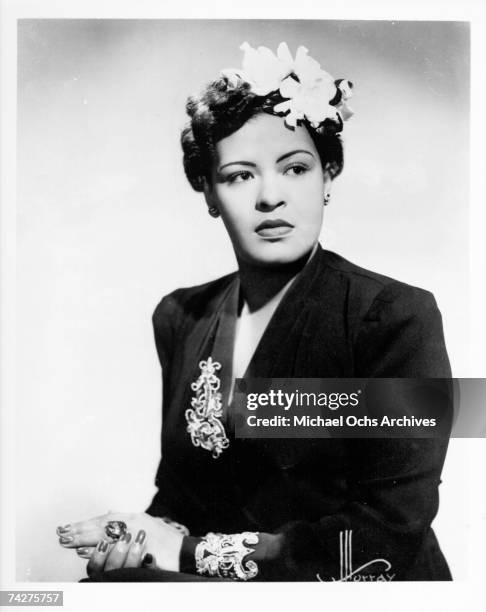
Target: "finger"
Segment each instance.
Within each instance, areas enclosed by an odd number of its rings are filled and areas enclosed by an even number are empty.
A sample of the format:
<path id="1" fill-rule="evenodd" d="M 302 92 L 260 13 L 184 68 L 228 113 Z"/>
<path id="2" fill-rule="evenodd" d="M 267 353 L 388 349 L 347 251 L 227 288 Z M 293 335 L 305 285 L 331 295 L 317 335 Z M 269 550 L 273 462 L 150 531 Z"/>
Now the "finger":
<path id="1" fill-rule="evenodd" d="M 142 562 L 142 558 L 144 553 L 144 545 L 146 536 L 146 532 L 144 530 L 140 530 L 137 534 L 136 538 L 132 544 L 129 549 L 125 560 L 124 567 L 129 568 L 133 568 L 140 567 Z"/>
<path id="2" fill-rule="evenodd" d="M 96 546 L 100 540 L 107 539 L 104 530 L 98 529 L 97 530 L 81 533 L 77 535 L 73 534 L 63 534 L 59 539 L 59 543 L 66 548 L 75 548 L 92 546 Z"/>
<path id="3" fill-rule="evenodd" d="M 96 528 L 100 525 L 99 517 L 91 519 L 74 523 L 67 524 L 63 526 L 58 526 L 56 529 L 57 534 L 60 536 L 66 534 L 72 535 L 86 531 L 92 530 Z"/>
<path id="4" fill-rule="evenodd" d="M 104 570 L 107 571 L 120 568 L 124 566 L 125 560 L 127 556 L 131 539 L 131 534 L 127 532 L 118 540 L 107 557 L 105 565 Z"/>
<path id="5" fill-rule="evenodd" d="M 85 559 L 89 559 L 93 553 L 95 549 L 95 547 L 83 547 L 75 549 L 78 556 Z"/>
<path id="6" fill-rule="evenodd" d="M 81 523 L 59 527 L 56 530 L 61 544 L 72 543 L 75 538 L 81 536 L 81 539 L 89 534 L 93 535 L 98 533 L 98 535 L 92 545 L 96 545 L 102 538 L 106 537 L 106 533 L 102 525 L 91 521 L 86 521 L 81 524 Z"/>
<path id="7" fill-rule="evenodd" d="M 88 577 L 95 573 L 103 571 L 109 549 L 109 544 L 107 540 L 100 540 L 92 554 L 87 566 Z"/>
<path id="8" fill-rule="evenodd" d="M 131 517 L 130 513 L 111 512 L 94 517 L 87 520 L 71 523 L 57 528 L 58 534 L 59 535 L 66 533 L 73 535 L 98 529 L 103 529 L 109 521 L 122 521 L 127 522 Z"/>

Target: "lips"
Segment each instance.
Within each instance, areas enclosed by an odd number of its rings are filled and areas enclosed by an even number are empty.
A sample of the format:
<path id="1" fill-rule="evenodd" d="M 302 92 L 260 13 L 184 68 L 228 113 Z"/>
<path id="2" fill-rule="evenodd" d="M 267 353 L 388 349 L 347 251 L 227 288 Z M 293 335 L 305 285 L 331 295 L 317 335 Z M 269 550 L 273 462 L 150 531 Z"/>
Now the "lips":
<path id="1" fill-rule="evenodd" d="M 255 229 L 256 233 L 265 238 L 274 238 L 287 235 L 287 234 L 291 233 L 294 227 L 293 225 L 286 221 L 281 219 L 272 220 L 268 219 L 259 224 Z"/>

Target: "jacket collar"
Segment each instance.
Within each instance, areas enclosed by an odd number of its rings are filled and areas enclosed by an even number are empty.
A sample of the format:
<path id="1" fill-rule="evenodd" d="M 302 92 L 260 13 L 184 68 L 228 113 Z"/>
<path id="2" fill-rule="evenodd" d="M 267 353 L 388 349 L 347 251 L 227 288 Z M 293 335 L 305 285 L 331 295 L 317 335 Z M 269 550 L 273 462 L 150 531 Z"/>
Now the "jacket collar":
<path id="1" fill-rule="evenodd" d="M 322 284 L 327 279 L 328 269 L 325 263 L 327 253 L 318 243 L 317 250 L 297 276 L 283 297 L 272 316 L 250 361 L 244 377 L 258 377 L 263 378 L 275 376 L 279 372 L 292 370 L 288 352 L 282 350 L 292 337 L 298 336 L 298 331 L 305 319 L 308 308 L 312 303 L 312 290 L 318 280 Z M 222 364 L 221 379 L 223 397 L 231 384 L 233 348 L 240 286 L 238 273 L 234 273 L 222 279 L 211 297 L 206 302 L 195 326 L 191 332 L 187 348 L 189 355 L 193 355 L 195 372 L 197 372 L 199 362 L 210 357 Z M 282 367 L 282 360 L 285 360 L 285 368 Z"/>
<path id="2" fill-rule="evenodd" d="M 322 265 L 326 253 L 318 243 L 316 251 L 309 261 L 299 273 L 277 307 L 265 330 L 246 371 L 245 377 L 273 377 L 276 372 L 280 371 L 279 364 L 282 353 L 282 347 L 301 323 L 307 306 L 311 303 L 310 294 L 317 279 L 323 281 L 322 274 L 326 274 L 326 268 Z"/>

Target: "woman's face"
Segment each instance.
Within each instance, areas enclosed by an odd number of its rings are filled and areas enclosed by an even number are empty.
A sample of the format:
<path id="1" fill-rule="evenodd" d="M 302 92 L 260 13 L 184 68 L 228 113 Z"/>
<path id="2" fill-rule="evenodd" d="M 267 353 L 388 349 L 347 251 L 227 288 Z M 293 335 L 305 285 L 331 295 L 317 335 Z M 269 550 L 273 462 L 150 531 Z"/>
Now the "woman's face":
<path id="1" fill-rule="evenodd" d="M 248 263 L 259 265 L 275 265 L 289 263 L 303 256 L 311 250 L 318 239 L 322 223 L 324 194 L 329 192 L 331 178 L 323 170 L 317 150 L 306 128 L 301 126 L 292 130 L 286 127 L 282 118 L 262 113 L 252 118 L 236 132 L 218 142 L 216 149 L 217 154 L 212 173 L 212 184 L 205 189 L 206 202 L 219 210 L 238 258 Z"/>

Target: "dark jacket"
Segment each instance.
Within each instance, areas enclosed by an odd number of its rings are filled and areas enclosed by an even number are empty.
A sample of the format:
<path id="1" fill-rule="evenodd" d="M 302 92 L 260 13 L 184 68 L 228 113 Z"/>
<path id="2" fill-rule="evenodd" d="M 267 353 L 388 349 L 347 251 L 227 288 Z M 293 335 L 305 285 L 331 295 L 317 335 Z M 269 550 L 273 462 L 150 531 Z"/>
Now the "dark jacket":
<path id="1" fill-rule="evenodd" d="M 230 430 L 231 411 L 224 416 L 230 445 L 216 460 L 208 451 L 194 446 L 186 429 L 185 411 L 191 404 L 191 383 L 199 377 L 199 363 L 210 356 L 222 362 L 224 371 L 232 341 L 231 321 L 235 318 L 237 275 L 232 274 L 205 285 L 175 291 L 161 300 L 153 316 L 156 345 L 163 373 L 163 408 L 162 457 L 156 479 L 158 490 L 148 510 L 151 515 L 166 516 L 186 525 L 193 536 L 202 536 L 211 531 L 226 533 L 249 531 L 284 534 L 277 556 L 266 559 L 263 553 L 259 578 L 265 580 L 330 580 L 342 578 L 343 546 L 352 537 L 352 568 L 358 568 L 377 558 L 388 562 L 371 564 L 356 574 L 363 579 L 378 579 L 393 575 L 393 580 L 449 580 L 450 573 L 430 526 L 438 508 L 438 488 L 448 440 L 426 439 L 235 439 Z M 431 293 L 357 267 L 337 254 L 319 248 L 281 300 L 250 363 L 246 376 L 265 378 L 344 378 L 361 377 L 447 378 L 451 376 L 439 310 Z M 223 392 L 229 385 L 222 372 Z"/>

